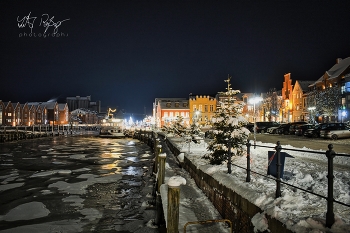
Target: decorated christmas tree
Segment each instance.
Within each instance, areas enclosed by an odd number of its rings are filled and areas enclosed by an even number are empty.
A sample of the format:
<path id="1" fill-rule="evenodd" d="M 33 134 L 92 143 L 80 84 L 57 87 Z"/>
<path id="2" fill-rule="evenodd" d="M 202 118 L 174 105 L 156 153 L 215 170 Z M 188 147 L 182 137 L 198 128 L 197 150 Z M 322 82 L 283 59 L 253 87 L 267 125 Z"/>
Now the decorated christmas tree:
<path id="1" fill-rule="evenodd" d="M 230 77 L 224 81 L 228 83 L 227 92 L 220 92 L 220 106 L 217 110 L 212 120 L 212 123 L 214 139 L 208 144 L 208 149 L 211 153 L 204 156 L 204 158 L 208 159 L 211 164 L 215 164 L 219 165 L 228 160 L 228 151 L 229 145 L 231 148 L 231 156 L 241 156 L 244 154 L 245 148 L 250 131 L 244 127 L 247 123 L 247 120 L 243 117 L 242 112 L 245 103 L 236 99 L 236 95 L 241 92 L 238 90 L 232 90 L 230 87 Z"/>

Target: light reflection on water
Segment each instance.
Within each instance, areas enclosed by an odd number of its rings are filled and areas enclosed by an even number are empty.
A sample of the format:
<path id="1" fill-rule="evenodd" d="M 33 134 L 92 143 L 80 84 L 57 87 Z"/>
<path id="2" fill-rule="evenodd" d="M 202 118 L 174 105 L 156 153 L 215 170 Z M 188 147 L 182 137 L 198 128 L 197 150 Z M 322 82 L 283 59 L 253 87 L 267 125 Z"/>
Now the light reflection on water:
<path id="1" fill-rule="evenodd" d="M 122 155 L 122 153 L 104 153 L 99 156 L 102 158 L 120 158 Z"/>
<path id="2" fill-rule="evenodd" d="M 139 167 L 135 167 L 131 166 L 126 169 L 123 170 L 125 171 L 121 172 L 126 175 L 130 175 L 139 176 L 143 174 L 143 169 Z"/>
<path id="3" fill-rule="evenodd" d="M 130 161 L 135 162 L 139 161 L 139 158 L 137 157 L 127 157 L 126 159 Z"/>

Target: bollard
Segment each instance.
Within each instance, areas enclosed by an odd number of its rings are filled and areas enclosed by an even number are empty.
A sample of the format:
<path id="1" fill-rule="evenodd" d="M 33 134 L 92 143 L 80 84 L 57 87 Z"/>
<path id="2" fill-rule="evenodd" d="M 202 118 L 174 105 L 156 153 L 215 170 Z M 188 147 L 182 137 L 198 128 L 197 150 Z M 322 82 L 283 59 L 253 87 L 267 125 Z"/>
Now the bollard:
<path id="1" fill-rule="evenodd" d="M 250 174 L 251 169 L 250 168 L 250 148 L 251 144 L 249 140 L 248 140 L 246 145 L 247 147 L 247 171 L 246 182 L 250 182 L 251 179 Z"/>
<path id="2" fill-rule="evenodd" d="M 276 183 L 277 187 L 276 188 L 276 194 L 275 196 L 276 198 L 281 197 L 281 187 L 280 170 L 280 165 L 281 167 L 280 158 L 280 152 L 282 149 L 281 144 L 280 146 L 280 141 L 277 141 L 277 146 L 275 147 L 276 151 L 277 158 L 276 171 L 277 172 Z"/>
<path id="3" fill-rule="evenodd" d="M 159 157 L 159 166 L 157 184 L 157 192 L 160 192 L 160 186 L 164 183 L 165 173 L 165 167 L 166 153 L 161 153 L 163 154 L 159 154 L 158 159 Z"/>
<path id="4" fill-rule="evenodd" d="M 180 192 L 180 185 L 185 185 L 187 181 L 183 178 L 179 176 L 174 176 L 169 179 L 168 184 L 168 197 L 167 218 L 167 233 L 177 233 L 179 232 L 178 228 L 179 222 L 179 212 Z"/>
<path id="5" fill-rule="evenodd" d="M 157 173 L 158 172 L 159 160 L 159 155 L 161 154 L 162 148 L 162 144 L 161 146 L 159 141 L 157 144 L 155 156 L 154 169 L 154 173 Z"/>
<path id="6" fill-rule="evenodd" d="M 331 228 L 335 221 L 334 217 L 333 204 L 334 199 L 333 198 L 333 186 L 334 182 L 333 167 L 333 158 L 335 157 L 335 153 L 333 150 L 333 145 L 329 143 L 328 148 L 329 150 L 326 151 L 326 155 L 328 159 L 328 176 L 327 174 L 328 182 L 328 191 L 327 204 L 326 223 L 326 227 Z"/>

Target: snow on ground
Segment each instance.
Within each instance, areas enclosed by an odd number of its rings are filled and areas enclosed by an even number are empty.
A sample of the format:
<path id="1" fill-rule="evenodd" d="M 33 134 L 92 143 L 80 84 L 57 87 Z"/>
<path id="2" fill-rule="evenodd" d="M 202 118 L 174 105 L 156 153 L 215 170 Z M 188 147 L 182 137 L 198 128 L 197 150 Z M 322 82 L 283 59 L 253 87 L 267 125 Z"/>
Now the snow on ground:
<path id="1" fill-rule="evenodd" d="M 327 200 L 317 196 L 291 187 L 286 185 L 281 185 L 282 197 L 275 199 L 276 185 L 275 181 L 266 177 L 251 173 L 251 182 L 246 182 L 246 170 L 232 165 L 232 174 L 227 174 L 227 164 L 219 165 L 209 165 L 207 160 L 201 157 L 208 152 L 205 143 L 188 145 L 182 138 L 171 138 L 172 142 L 176 143 L 177 147 L 199 168 L 203 171 L 212 176 L 225 186 L 229 187 L 242 196 L 262 209 L 264 211 L 256 215 L 252 220 L 255 230 L 265 230 L 267 222 L 263 214 L 267 214 L 277 219 L 286 225 L 288 229 L 298 233 L 315 232 L 350 232 L 350 207 L 334 203 L 335 222 L 330 231 L 325 226 L 327 207 Z M 307 148 L 294 148 L 289 145 L 284 145 L 282 151 L 287 153 L 294 157 L 286 157 L 285 161 L 283 181 L 296 186 L 327 197 L 327 159 L 323 150 L 317 151 L 321 154 L 315 154 L 315 153 L 284 150 L 285 149 L 311 150 Z M 350 172 L 349 168 L 350 164 L 350 158 L 339 156 L 334 159 L 334 199 L 343 203 L 350 204 Z M 251 170 L 262 174 L 267 174 L 268 162 L 268 151 L 274 151 L 275 144 L 257 142 L 257 145 L 267 146 L 272 148 L 260 147 L 251 147 Z M 233 157 L 232 163 L 246 168 L 247 160 L 246 155 L 241 157 Z M 187 154 L 190 147 L 190 155 Z"/>

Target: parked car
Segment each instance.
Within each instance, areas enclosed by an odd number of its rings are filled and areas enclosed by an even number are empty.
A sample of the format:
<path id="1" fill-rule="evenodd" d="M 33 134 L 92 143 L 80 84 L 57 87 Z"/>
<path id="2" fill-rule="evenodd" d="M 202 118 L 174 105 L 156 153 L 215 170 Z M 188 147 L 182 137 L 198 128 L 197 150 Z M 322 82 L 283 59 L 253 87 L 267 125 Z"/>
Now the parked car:
<path id="1" fill-rule="evenodd" d="M 295 135 L 296 128 L 300 125 L 307 124 L 307 122 L 292 122 L 289 129 L 289 134 L 291 135 Z"/>
<path id="2" fill-rule="evenodd" d="M 276 127 L 280 125 L 276 122 L 256 122 L 256 132 L 259 133 L 263 133 L 267 132 L 267 129 L 271 127 Z"/>
<path id="3" fill-rule="evenodd" d="M 316 126 L 312 124 L 304 124 L 302 125 L 298 125 L 296 126 L 295 135 L 300 136 L 304 135 L 305 131 L 309 129 L 312 129 Z"/>
<path id="4" fill-rule="evenodd" d="M 320 136 L 324 138 L 330 138 L 334 140 L 336 140 L 339 138 L 350 138 L 350 128 L 345 125 L 347 124 L 341 123 L 327 123 L 327 126 L 323 128 L 320 132 Z"/>
<path id="5" fill-rule="evenodd" d="M 311 129 L 307 129 L 304 133 L 304 136 L 309 137 L 316 138 L 320 137 L 320 131 L 327 126 L 327 123 L 320 123 L 322 124 L 315 125 L 315 127 Z"/>
<path id="6" fill-rule="evenodd" d="M 267 129 L 267 132 L 271 134 L 277 134 L 281 128 L 285 126 L 287 124 L 283 123 L 281 124 L 280 125 L 275 127 L 271 127 Z"/>
<path id="7" fill-rule="evenodd" d="M 276 133 L 281 134 L 289 134 L 289 129 L 291 124 L 289 123 L 284 123 L 286 124 L 282 124 L 276 129 Z"/>

